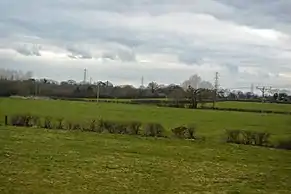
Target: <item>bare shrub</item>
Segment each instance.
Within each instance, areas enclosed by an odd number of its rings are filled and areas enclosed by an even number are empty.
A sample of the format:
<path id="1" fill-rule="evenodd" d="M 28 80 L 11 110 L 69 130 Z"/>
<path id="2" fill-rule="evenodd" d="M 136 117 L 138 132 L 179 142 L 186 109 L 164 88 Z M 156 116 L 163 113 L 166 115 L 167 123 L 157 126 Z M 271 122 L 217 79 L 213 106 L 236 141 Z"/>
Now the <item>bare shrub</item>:
<path id="1" fill-rule="evenodd" d="M 25 114 L 21 115 L 15 115 L 11 116 L 11 121 L 10 119 L 11 125 L 16 126 L 31 127 L 32 125 L 32 116 L 29 114 Z"/>
<path id="2" fill-rule="evenodd" d="M 165 137 L 164 132 L 165 134 L 165 130 L 164 128 L 161 124 L 157 123 L 147 123 L 144 127 L 144 134 L 145 136 L 156 137 Z"/>
<path id="3" fill-rule="evenodd" d="M 42 127 L 46 129 L 52 129 L 53 128 L 52 119 L 51 117 L 45 117 L 44 120 L 43 126 Z"/>
<path id="4" fill-rule="evenodd" d="M 128 131 L 128 133 L 132 135 L 139 135 L 140 133 L 141 128 L 142 124 L 141 122 L 135 121 L 131 121 L 129 122 L 128 123 L 128 127 L 127 125 Z"/>
<path id="5" fill-rule="evenodd" d="M 57 123 L 56 128 L 58 129 L 62 129 L 60 130 L 64 129 L 64 119 L 63 118 L 59 118 L 57 119 Z"/>

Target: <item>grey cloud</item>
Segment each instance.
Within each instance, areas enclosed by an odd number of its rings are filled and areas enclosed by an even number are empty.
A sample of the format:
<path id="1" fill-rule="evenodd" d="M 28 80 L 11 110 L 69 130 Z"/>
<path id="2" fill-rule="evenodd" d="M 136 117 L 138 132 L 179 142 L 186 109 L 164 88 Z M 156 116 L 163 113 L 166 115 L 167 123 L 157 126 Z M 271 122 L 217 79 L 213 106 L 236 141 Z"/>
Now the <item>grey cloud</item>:
<path id="1" fill-rule="evenodd" d="M 27 56 L 41 56 L 40 51 L 40 47 L 35 45 L 25 45 L 27 44 L 19 46 L 16 49 L 15 47 L 15 51 L 16 51 L 21 54 Z"/>
<path id="2" fill-rule="evenodd" d="M 120 50 L 116 52 L 106 52 L 102 54 L 101 58 L 106 59 L 114 60 L 115 61 L 119 60 L 123 62 L 129 62 L 136 61 L 136 57 L 134 53 L 133 52 L 123 51 L 125 50 Z"/>
<path id="3" fill-rule="evenodd" d="M 67 49 L 70 53 L 71 51 L 71 54 L 67 55 L 71 58 L 78 59 L 76 58 L 81 59 L 91 59 L 93 58 L 91 53 L 88 51 L 77 46 L 68 46 Z"/>

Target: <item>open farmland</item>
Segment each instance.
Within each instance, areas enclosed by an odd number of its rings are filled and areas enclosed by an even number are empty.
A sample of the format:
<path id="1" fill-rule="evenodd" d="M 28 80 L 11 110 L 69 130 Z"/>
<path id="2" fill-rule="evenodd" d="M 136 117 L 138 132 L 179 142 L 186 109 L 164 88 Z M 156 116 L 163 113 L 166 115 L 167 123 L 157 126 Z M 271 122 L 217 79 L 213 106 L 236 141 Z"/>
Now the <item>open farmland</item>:
<path id="1" fill-rule="evenodd" d="M 0 105 L 2 122 L 5 114 L 10 115 L 20 113 L 29 113 L 41 116 L 51 116 L 55 118 L 63 117 L 67 120 L 81 121 L 87 121 L 93 119 L 97 119 L 101 117 L 104 119 L 120 121 L 130 121 L 134 120 L 144 122 L 156 122 L 160 123 L 165 127 L 169 129 L 179 125 L 196 123 L 198 133 L 209 138 L 214 138 L 219 140 L 224 133 L 224 129 L 244 129 L 271 132 L 275 137 L 291 135 L 291 115 L 262 114 L 254 113 L 228 112 L 219 111 L 182 109 L 177 109 L 162 107 L 158 107 L 143 105 L 116 104 L 112 103 L 96 103 L 65 101 L 35 100 L 7 99 L 1 99 Z"/>
<path id="2" fill-rule="evenodd" d="M 291 152 L 286 150 L 279 150 L 267 148 L 229 144 L 223 143 L 225 129 L 245 129 L 257 131 L 266 131 L 273 134 L 273 142 L 280 138 L 291 137 L 291 115 L 266 114 L 201 110 L 179 109 L 141 105 L 78 102 L 68 101 L 7 99 L 0 99 L 1 120 L 3 124 L 4 115 L 11 115 L 21 113 L 29 113 L 41 116 L 63 117 L 67 120 L 83 121 L 101 117 L 108 120 L 124 121 L 159 122 L 169 130 L 173 127 L 190 123 L 196 123 L 198 134 L 206 137 L 206 142 L 172 139 L 160 139 L 121 135 L 102 134 L 77 131 L 50 130 L 29 128 L 0 127 L 0 193 L 7 193 L 166 193 L 291 193 L 291 170 L 290 166 Z"/>
<path id="3" fill-rule="evenodd" d="M 251 110 L 263 110 L 278 111 L 282 111 L 291 112 L 291 104 L 287 104 L 269 103 L 251 102 L 240 102 L 230 101 L 226 101 L 224 102 L 220 102 L 216 103 L 216 107 L 221 108 L 235 108 Z M 207 104 L 208 106 L 212 106 L 212 104 Z"/>
<path id="4" fill-rule="evenodd" d="M 0 193 L 7 193 L 127 193 L 248 193 L 290 193 L 291 187 L 291 171 L 290 166 L 291 152 L 284 150 L 275 150 L 257 147 L 220 144 L 209 142 L 192 142 L 180 140 L 142 138 L 118 135 L 112 135 L 83 132 L 75 132 L 26 128 L 8 128 L 0 127 Z"/>

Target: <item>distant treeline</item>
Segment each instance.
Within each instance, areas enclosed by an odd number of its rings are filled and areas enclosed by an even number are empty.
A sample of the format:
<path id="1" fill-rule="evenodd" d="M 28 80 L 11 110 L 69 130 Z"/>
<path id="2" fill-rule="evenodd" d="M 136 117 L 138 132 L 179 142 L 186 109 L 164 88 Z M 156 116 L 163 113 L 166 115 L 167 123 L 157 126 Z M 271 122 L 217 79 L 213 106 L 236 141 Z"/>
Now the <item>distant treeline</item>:
<path id="1" fill-rule="evenodd" d="M 130 85 L 125 85 L 121 86 L 115 85 L 108 81 L 102 82 L 101 81 L 93 84 L 85 83 L 78 83 L 73 80 L 64 81 L 60 83 L 52 80 L 44 79 L 12 80 L 4 79 L 0 79 L 0 96 L 44 96 L 53 98 L 74 99 L 80 99 L 84 98 L 89 99 L 97 99 L 97 95 L 99 99 L 134 99 L 138 103 L 142 103 L 136 100 L 138 99 L 151 99 L 146 102 L 142 101 L 143 103 L 154 104 L 161 103 L 161 101 L 157 102 L 152 99 L 157 98 L 166 98 L 176 104 L 182 104 L 191 103 L 197 108 L 197 103 L 205 103 L 214 101 L 243 101 L 258 102 L 262 101 L 262 98 L 249 92 L 223 90 L 223 89 L 215 91 L 210 89 L 202 89 L 204 88 L 196 89 L 191 88 L 185 89 L 178 85 L 172 84 L 166 86 L 162 86 L 154 82 L 149 83 L 147 87 L 136 88 Z M 280 94 L 276 96 L 270 96 L 266 98 L 266 101 L 281 103 L 290 103 L 290 97 L 285 94 Z"/>

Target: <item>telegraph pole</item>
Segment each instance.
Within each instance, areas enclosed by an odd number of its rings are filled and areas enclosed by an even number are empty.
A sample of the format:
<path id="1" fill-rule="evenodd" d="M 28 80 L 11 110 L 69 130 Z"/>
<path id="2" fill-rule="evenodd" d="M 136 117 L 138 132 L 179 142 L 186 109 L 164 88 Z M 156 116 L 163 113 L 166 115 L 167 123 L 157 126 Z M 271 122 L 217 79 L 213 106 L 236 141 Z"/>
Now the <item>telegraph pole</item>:
<path id="1" fill-rule="evenodd" d="M 217 98 L 217 93 L 219 85 L 219 75 L 217 71 L 215 74 L 214 92 L 213 95 L 214 95 L 213 98 L 213 107 L 214 109 L 216 104 Z"/>
<path id="2" fill-rule="evenodd" d="M 87 80 L 87 69 L 84 69 L 84 77 L 83 84 L 85 84 Z"/>
<path id="3" fill-rule="evenodd" d="M 99 101 L 100 89 L 99 85 L 101 84 L 97 82 L 97 89 L 96 93 L 98 94 L 96 94 L 97 100 L 97 104 Z"/>

